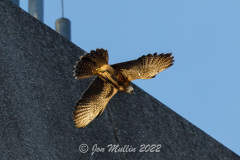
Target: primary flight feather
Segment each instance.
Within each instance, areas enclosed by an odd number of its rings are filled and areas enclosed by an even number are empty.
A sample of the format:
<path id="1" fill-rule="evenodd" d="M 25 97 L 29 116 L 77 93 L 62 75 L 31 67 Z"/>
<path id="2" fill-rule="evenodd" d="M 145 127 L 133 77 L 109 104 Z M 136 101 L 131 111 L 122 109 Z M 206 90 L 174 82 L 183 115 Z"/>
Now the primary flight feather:
<path id="1" fill-rule="evenodd" d="M 132 86 L 131 81 L 137 79 L 149 79 L 154 78 L 157 74 L 173 65 L 174 60 L 172 59 L 174 58 L 171 53 L 163 54 L 157 54 L 157 53 L 145 55 L 135 60 L 125 62 L 111 65 L 108 64 L 108 51 L 103 49 L 97 49 L 91 51 L 85 55 L 81 57 L 77 63 L 74 75 L 76 76 L 76 79 L 80 79 L 89 78 L 96 75 L 97 76 L 94 80 L 90 85 L 76 105 L 73 118 L 77 128 L 82 128 L 89 124 L 90 122 L 102 113 L 110 99 L 119 91 L 134 94 L 134 90 Z"/>

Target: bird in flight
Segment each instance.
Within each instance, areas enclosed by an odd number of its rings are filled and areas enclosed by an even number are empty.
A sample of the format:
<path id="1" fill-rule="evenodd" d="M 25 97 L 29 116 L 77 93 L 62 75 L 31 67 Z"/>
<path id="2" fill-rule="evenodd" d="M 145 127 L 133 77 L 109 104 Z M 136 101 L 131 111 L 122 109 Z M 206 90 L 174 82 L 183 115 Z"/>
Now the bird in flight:
<path id="1" fill-rule="evenodd" d="M 103 49 L 92 50 L 83 56 L 81 56 L 75 67 L 74 76 L 78 79 L 91 78 L 89 77 L 97 76 L 90 85 L 84 93 L 81 98 L 77 103 L 75 109 L 73 118 L 77 128 L 83 128 L 87 125 L 94 119 L 102 114 L 110 99 L 119 91 L 134 94 L 134 89 L 130 81 L 137 79 L 149 79 L 154 78 L 157 74 L 173 65 L 174 60 L 172 59 L 174 58 L 171 53 L 163 54 L 157 54 L 157 53 L 145 55 L 135 60 L 119 63 L 111 65 L 108 64 L 108 51 Z"/>

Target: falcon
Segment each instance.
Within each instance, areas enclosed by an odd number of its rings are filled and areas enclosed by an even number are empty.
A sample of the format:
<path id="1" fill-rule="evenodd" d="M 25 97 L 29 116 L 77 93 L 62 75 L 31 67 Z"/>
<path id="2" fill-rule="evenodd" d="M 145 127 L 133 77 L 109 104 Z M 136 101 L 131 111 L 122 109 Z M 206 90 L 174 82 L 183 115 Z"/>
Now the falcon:
<path id="1" fill-rule="evenodd" d="M 109 101 L 118 91 L 127 93 L 131 94 L 135 94 L 134 89 L 131 82 L 136 79 L 149 79 L 154 78 L 157 74 L 173 65 L 174 60 L 172 59 L 174 58 L 171 53 L 163 54 L 157 54 L 157 53 L 145 55 L 135 60 L 119 63 L 111 65 L 108 64 L 108 51 L 103 49 L 97 49 L 91 51 L 80 57 L 80 61 L 78 61 L 75 67 L 74 76 L 78 79 L 90 78 L 91 77 L 96 76 L 96 77 L 84 93 L 81 98 L 77 103 L 75 109 L 73 117 L 75 124 L 77 128 L 83 128 L 87 125 L 94 119 L 102 114 Z"/>

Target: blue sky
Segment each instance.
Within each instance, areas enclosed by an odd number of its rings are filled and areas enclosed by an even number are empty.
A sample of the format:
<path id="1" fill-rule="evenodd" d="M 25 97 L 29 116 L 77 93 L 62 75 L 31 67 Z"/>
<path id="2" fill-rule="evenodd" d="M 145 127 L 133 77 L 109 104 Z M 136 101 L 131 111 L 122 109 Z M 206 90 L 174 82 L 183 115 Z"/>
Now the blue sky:
<path id="1" fill-rule="evenodd" d="M 86 51 L 93 49 L 100 48 L 109 49 L 110 64 L 135 59 L 145 54 L 157 52 L 162 53 L 172 52 L 175 57 L 175 63 L 172 67 L 161 73 L 153 79 L 149 80 L 136 80 L 134 83 L 189 121 L 226 146 L 239 155 L 240 155 L 240 0 L 203 0 L 199 1 L 187 0 L 130 0 L 113 1 L 111 0 L 94 0 L 88 1 L 64 0 L 64 16 L 71 20 L 72 30 L 72 42 Z M 54 29 L 56 19 L 61 17 L 61 0 L 52 0 L 50 1 L 44 0 L 44 23 Z M 20 0 L 20 6 L 27 11 L 28 7 L 28 0 Z"/>

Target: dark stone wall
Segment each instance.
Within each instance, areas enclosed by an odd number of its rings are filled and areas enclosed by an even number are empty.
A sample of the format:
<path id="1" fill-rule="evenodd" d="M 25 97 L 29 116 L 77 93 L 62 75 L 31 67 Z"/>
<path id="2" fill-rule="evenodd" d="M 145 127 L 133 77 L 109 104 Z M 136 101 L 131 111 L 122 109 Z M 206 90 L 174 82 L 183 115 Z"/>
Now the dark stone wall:
<path id="1" fill-rule="evenodd" d="M 19 8 L 7 0 L 0 0 L 0 102 L 1 106 L 0 117 L 0 159 L 111 159 L 240 159 L 237 155 L 202 131 L 136 86 L 135 87 L 136 95 L 130 95 L 123 93 L 119 93 L 112 98 L 102 115 L 91 123 L 84 129 L 77 129 L 74 124 L 72 118 L 73 107 L 93 79 L 79 80 L 75 80 L 72 75 L 73 67 L 78 58 L 84 51 L 67 40 L 54 31 Z M 159 145 L 151 152 L 138 152 L 142 144 Z M 109 152 L 108 144 L 119 145 L 129 152 Z M 78 147 L 82 144 L 87 144 L 90 150 L 86 153 L 81 153 Z M 96 143 L 98 147 L 105 148 L 104 152 L 96 152 L 92 155 L 92 148 Z"/>

